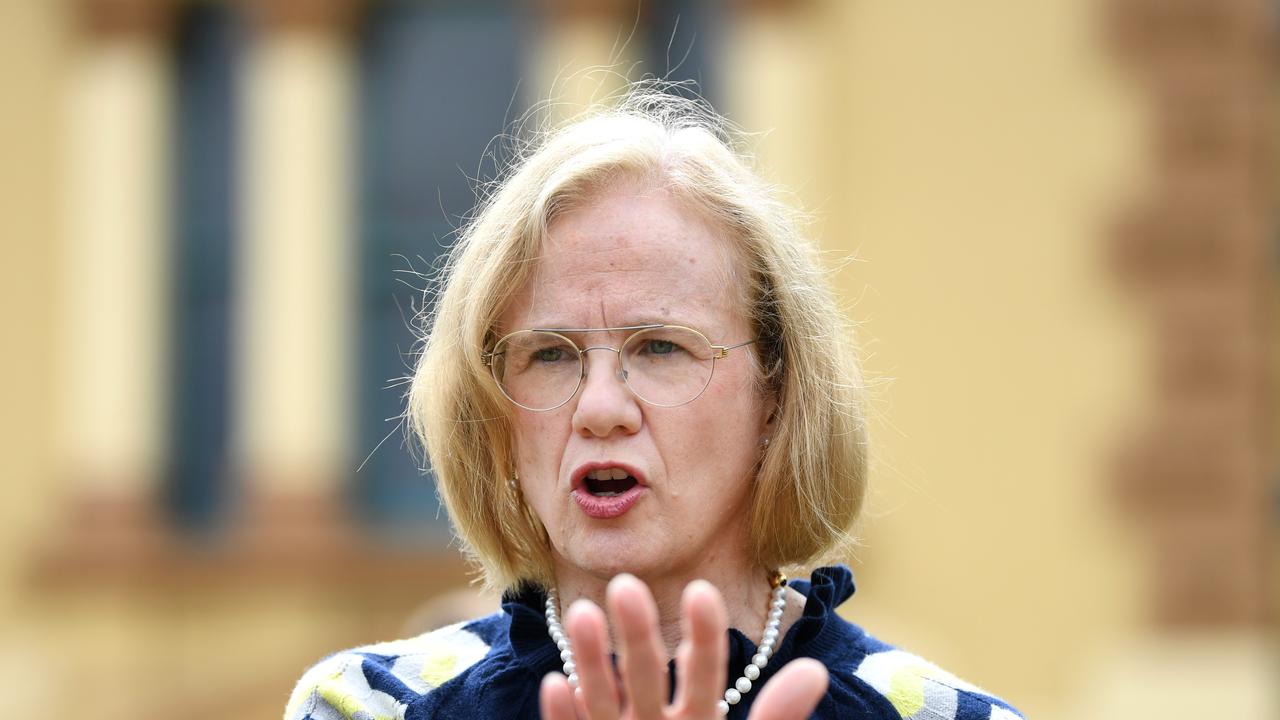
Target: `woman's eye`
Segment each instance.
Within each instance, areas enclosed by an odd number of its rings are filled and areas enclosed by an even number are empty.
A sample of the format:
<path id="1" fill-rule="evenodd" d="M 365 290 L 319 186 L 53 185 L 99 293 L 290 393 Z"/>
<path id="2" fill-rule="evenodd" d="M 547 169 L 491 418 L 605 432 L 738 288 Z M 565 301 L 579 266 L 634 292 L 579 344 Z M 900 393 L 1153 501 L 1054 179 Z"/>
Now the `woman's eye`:
<path id="1" fill-rule="evenodd" d="M 539 349 L 534 351 L 533 356 L 536 361 L 543 362 L 556 362 L 563 359 L 566 354 L 562 348 L 556 347 L 550 347 Z"/>

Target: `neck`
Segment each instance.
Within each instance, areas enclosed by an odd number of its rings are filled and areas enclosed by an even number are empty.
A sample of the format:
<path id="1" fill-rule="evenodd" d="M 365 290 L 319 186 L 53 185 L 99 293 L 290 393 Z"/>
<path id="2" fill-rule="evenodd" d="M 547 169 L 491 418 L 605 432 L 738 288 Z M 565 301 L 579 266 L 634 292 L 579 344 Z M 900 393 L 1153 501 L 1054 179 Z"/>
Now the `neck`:
<path id="1" fill-rule="evenodd" d="M 770 599 L 769 572 L 742 559 L 731 563 L 728 558 L 712 558 L 691 568 L 667 569 L 653 573 L 633 573 L 648 586 L 656 604 L 662 641 L 668 657 L 673 658 L 681 638 L 681 598 L 686 585 L 696 579 L 707 580 L 719 590 L 725 602 L 729 626 L 737 629 L 756 641 L 766 622 Z M 557 584 L 562 614 L 577 599 L 586 598 L 607 611 L 605 593 L 610 577 L 602 577 L 562 564 L 557 569 Z M 611 632 L 611 650 L 617 646 Z"/>

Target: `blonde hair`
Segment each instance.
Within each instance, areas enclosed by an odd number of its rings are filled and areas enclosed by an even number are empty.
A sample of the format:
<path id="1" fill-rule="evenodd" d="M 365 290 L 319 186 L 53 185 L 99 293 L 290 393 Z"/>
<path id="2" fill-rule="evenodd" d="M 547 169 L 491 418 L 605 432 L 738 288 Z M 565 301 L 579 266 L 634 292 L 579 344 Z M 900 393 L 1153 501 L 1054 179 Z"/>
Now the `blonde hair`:
<path id="1" fill-rule="evenodd" d="M 407 420 L 425 448 L 440 492 L 464 549 L 481 567 L 486 586 L 500 590 L 526 580 L 548 586 L 554 582 L 550 546 L 544 527 L 507 481 L 513 474 L 510 433 L 511 404 L 499 392 L 480 356 L 494 342 L 494 323 L 530 275 L 552 220 L 621 178 L 655 182 L 725 232 L 740 263 L 736 272 L 759 360 L 761 390 L 776 399 L 775 429 L 754 481 L 749 523 L 753 557 L 765 568 L 804 566 L 848 545 L 865 493 L 866 437 L 859 369 L 844 330 L 845 322 L 826 283 L 812 244 L 800 234 L 798 216 L 749 166 L 743 154 L 735 150 L 727 123 L 701 102 L 675 96 L 639 83 L 614 108 L 595 111 L 531 142 L 481 202 L 446 259 L 434 311 L 424 319 L 423 347 L 408 392 Z"/>

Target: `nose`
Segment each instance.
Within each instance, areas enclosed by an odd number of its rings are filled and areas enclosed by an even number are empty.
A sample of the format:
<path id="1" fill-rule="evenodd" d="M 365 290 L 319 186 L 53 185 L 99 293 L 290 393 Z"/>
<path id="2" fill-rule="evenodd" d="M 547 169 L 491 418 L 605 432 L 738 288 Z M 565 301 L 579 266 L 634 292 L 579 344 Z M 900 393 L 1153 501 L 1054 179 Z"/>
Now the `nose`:
<path id="1" fill-rule="evenodd" d="M 572 419 L 574 431 L 585 437 L 607 437 L 617 432 L 629 434 L 639 431 L 642 420 L 642 413 L 638 399 L 624 382 L 618 350 L 605 346 L 587 347 L 583 352 L 586 376 L 581 387 Z M 590 353 L 594 350 L 606 350 L 610 351 Z"/>

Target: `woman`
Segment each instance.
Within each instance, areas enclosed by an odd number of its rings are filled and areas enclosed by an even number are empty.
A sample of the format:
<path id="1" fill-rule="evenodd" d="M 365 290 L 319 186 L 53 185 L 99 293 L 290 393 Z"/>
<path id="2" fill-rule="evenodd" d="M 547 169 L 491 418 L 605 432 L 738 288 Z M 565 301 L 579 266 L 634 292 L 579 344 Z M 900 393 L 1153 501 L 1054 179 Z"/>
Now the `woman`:
<path id="1" fill-rule="evenodd" d="M 451 255 L 409 399 L 409 416 L 425 445 L 452 522 L 490 587 L 506 590 L 502 612 L 405 640 L 364 647 L 328 658 L 301 678 L 285 718 L 698 718 L 958 718 L 966 720 L 1021 717 L 1004 702 L 868 635 L 833 612 L 854 590 L 845 567 L 819 568 L 808 582 L 785 581 L 778 568 L 803 566 L 845 547 L 865 490 L 865 434 L 856 364 L 839 328 L 843 324 L 809 244 L 798 234 L 793 215 L 724 140 L 723 124 L 706 107 L 641 88 L 616 110 L 600 113 L 545 137 L 482 204 Z"/>

